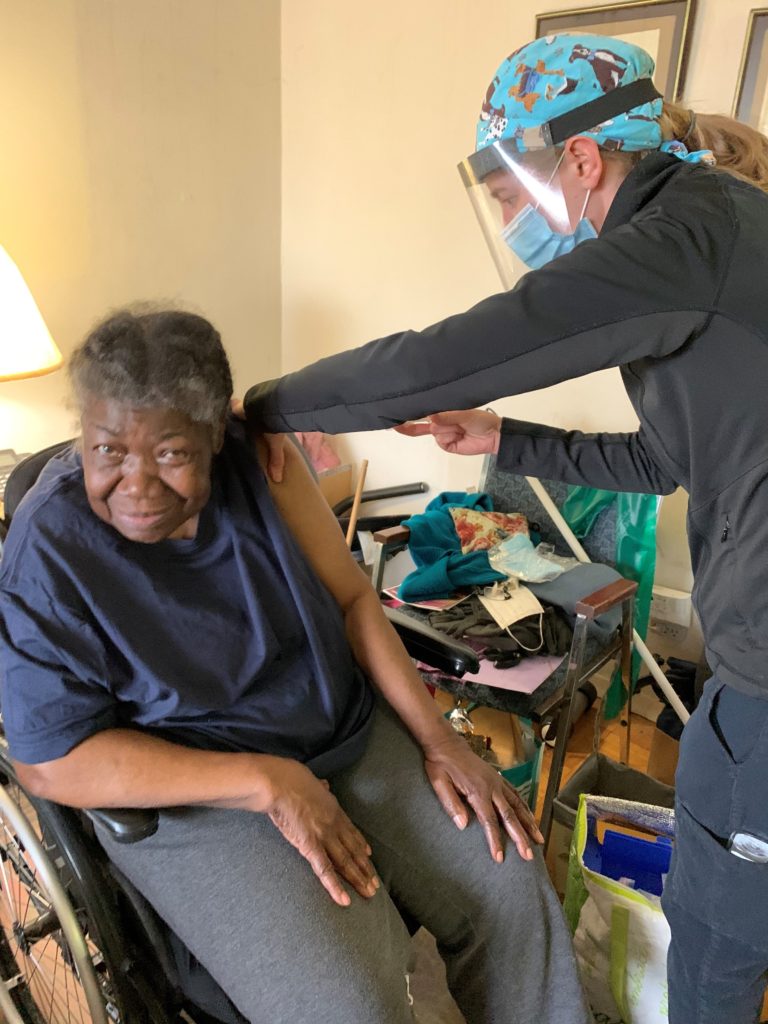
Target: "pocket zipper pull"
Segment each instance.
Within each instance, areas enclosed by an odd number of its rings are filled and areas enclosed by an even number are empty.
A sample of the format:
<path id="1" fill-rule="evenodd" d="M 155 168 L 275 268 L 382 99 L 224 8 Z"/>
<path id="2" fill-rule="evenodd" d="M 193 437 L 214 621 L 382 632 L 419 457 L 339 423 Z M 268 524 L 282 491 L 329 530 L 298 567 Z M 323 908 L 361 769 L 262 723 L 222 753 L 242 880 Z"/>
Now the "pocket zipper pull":
<path id="1" fill-rule="evenodd" d="M 730 525 L 729 518 L 727 514 L 724 528 L 721 535 L 721 542 L 726 542 L 728 537 Z"/>

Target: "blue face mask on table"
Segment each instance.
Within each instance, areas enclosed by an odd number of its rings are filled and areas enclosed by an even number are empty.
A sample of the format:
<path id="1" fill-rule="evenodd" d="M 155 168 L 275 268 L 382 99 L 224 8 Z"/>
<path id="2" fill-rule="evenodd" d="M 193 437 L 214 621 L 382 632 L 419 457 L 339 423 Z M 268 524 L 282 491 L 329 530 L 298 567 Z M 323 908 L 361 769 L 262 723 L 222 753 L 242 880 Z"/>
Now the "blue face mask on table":
<path id="1" fill-rule="evenodd" d="M 597 238 L 597 233 L 589 220 L 584 217 L 590 193 L 588 191 L 581 217 L 573 232 L 563 234 L 553 230 L 544 216 L 540 211 L 529 204 L 525 206 L 501 232 L 502 237 L 511 250 L 531 269 L 538 269 L 559 256 L 572 251 L 577 245 L 584 241 Z"/>

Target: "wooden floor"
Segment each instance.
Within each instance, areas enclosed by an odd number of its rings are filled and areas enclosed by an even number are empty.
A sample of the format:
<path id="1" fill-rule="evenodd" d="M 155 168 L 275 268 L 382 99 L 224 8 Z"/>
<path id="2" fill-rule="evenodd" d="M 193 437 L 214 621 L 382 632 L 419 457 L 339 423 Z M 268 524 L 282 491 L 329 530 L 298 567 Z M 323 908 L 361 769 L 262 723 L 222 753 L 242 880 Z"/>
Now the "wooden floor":
<path id="1" fill-rule="evenodd" d="M 502 765 L 513 760 L 512 740 L 508 720 L 510 716 L 490 708 L 478 708 L 470 713 L 476 732 L 491 737 L 492 745 Z M 596 710 L 592 708 L 576 723 L 573 734 L 569 742 L 563 772 L 563 784 L 567 781 L 593 749 Z M 630 765 L 646 772 L 655 724 L 640 716 L 633 713 L 631 728 Z M 609 723 L 603 723 L 600 732 L 600 750 L 608 756 L 616 760 L 620 758 L 623 729 L 617 719 Z M 549 774 L 552 752 L 548 746 L 544 753 L 536 816 L 540 815 Z M 435 698 L 441 706 L 447 710 L 453 707 L 453 699 L 450 695 L 438 693 Z"/>

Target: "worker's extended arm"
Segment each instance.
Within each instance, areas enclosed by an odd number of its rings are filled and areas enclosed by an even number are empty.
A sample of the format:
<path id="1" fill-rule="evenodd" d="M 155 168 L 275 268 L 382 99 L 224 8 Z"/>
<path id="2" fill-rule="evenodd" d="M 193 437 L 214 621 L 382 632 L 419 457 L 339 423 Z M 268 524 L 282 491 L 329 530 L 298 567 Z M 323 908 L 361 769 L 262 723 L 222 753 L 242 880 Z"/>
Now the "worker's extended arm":
<path id="1" fill-rule="evenodd" d="M 640 492 L 660 494 L 672 493 L 678 484 L 674 474 L 651 445 L 642 429 L 635 433 L 608 433 L 586 434 L 519 420 L 503 419 L 490 410 L 449 410 L 430 416 L 428 421 L 409 422 L 398 427 L 398 431 L 409 436 L 432 436 L 440 448 L 454 455 L 496 454 L 498 467 L 511 473 L 619 491 Z"/>
<path id="2" fill-rule="evenodd" d="M 420 332 L 406 331 L 330 357 L 283 378 L 254 386 L 245 397 L 247 418 L 266 431 L 321 430 L 330 433 L 383 428 L 445 409 L 468 408 L 506 396 L 527 392 L 595 371 L 650 357 L 663 357 L 679 349 L 707 323 L 723 270 L 702 251 L 708 238 L 692 237 L 686 226 L 670 218 L 653 216 L 651 211 L 525 276 L 514 290 L 490 297 L 463 314 L 453 316 Z M 680 280 L 686 280 L 684 307 L 681 301 Z"/>

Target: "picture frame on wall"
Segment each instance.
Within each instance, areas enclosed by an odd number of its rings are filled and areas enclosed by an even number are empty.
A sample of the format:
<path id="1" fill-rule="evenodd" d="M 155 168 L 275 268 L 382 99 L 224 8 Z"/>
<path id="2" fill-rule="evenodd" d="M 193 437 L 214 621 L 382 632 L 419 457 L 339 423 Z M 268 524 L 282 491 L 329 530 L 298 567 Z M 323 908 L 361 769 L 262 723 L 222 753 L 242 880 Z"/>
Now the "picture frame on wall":
<path id="1" fill-rule="evenodd" d="M 617 37 L 641 47 L 651 55 L 656 65 L 654 83 L 666 100 L 680 99 L 683 89 L 691 39 L 696 0 L 625 0 L 621 2 L 544 13 L 536 16 L 536 37 L 551 36 L 561 33 L 588 33 Z"/>
<path id="2" fill-rule="evenodd" d="M 733 110 L 733 116 L 764 133 L 768 133 L 768 7 L 753 9 L 750 14 L 738 78 Z"/>

